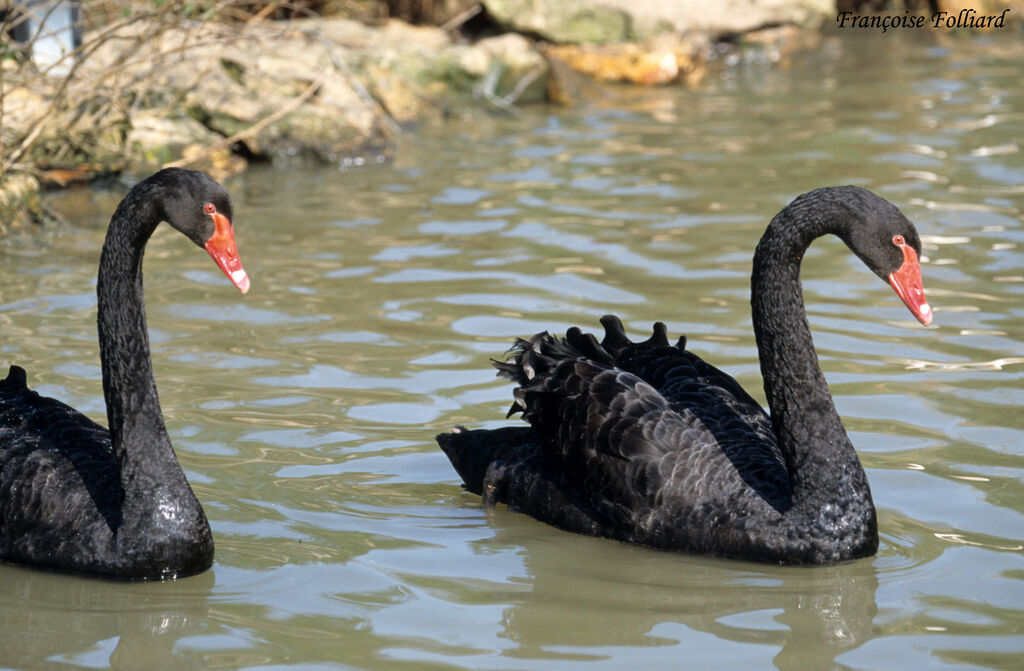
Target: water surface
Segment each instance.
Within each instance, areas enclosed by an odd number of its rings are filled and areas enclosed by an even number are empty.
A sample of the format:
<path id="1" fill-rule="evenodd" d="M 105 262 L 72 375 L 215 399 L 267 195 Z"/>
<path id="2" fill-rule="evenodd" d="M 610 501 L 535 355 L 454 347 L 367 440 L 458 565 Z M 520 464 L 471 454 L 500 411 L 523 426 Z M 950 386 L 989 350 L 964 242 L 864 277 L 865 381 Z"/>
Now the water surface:
<path id="1" fill-rule="evenodd" d="M 146 296 L 157 379 L 168 428 L 185 469 L 212 522 L 217 546 L 216 566 L 204 575 L 164 584 L 121 584 L 0 567 L 0 665 L 18 668 L 620 669 L 625 668 L 1018 668 L 1024 652 L 1024 418 L 1024 217 L 1024 52 L 1018 42 L 981 37 L 915 42 L 855 36 L 775 68 L 754 60 L 711 79 L 698 90 L 618 88 L 574 110 L 545 109 L 409 133 L 395 163 L 348 170 L 262 168 L 231 180 L 239 245 L 254 288 L 241 298 L 203 252 L 164 226 L 146 254 Z M 805 296 L 817 348 L 839 410 L 868 472 L 879 515 L 882 545 L 876 557 L 832 567 L 795 569 L 664 553 L 563 533 L 501 508 L 487 514 L 460 483 L 432 436 L 454 425 L 501 427 L 512 391 L 488 366 L 516 337 L 578 324 L 596 330 L 598 316 L 614 311 L 638 337 L 657 319 L 763 400 L 749 317 L 749 276 L 752 251 L 768 219 L 795 196 L 818 186 L 849 183 L 867 187 L 898 204 L 923 233 L 925 286 L 936 314 L 933 328 L 919 327 L 896 297 L 835 240 L 819 240 L 804 263 Z M 25 365 L 33 386 L 105 422 L 95 332 L 95 272 L 106 221 L 123 191 L 66 193 L 56 203 L 71 215 L 67 224 L 0 238 L 0 361 Z"/>

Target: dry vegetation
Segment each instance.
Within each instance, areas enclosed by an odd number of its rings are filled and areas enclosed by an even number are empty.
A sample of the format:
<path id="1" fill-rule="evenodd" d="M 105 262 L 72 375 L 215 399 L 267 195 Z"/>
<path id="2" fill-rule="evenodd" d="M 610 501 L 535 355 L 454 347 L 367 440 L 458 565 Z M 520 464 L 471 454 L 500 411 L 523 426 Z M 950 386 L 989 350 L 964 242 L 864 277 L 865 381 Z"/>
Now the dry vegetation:
<path id="1" fill-rule="evenodd" d="M 14 41 L 9 37 L 25 18 L 8 0 L 0 0 L 0 211 L 0 234 L 5 227 L 45 219 L 39 196 L 40 184 L 62 185 L 108 173 L 174 163 L 190 165 L 221 175 L 240 169 L 248 159 L 273 160 L 303 153 L 327 162 L 386 146 L 397 130 L 394 113 L 402 116 L 408 106 L 412 122 L 438 114 L 414 78 L 435 64 L 416 49 L 436 49 L 445 29 L 423 36 L 412 29 L 386 28 L 383 22 L 396 11 L 408 11 L 416 2 L 402 8 L 377 0 L 219 0 L 84 0 L 81 9 L 82 44 L 55 62 L 41 62 L 32 55 L 33 42 Z M 407 69 L 401 74 L 380 66 L 380 52 L 366 53 L 368 44 L 399 54 L 389 65 Z M 309 30 L 288 19 L 319 16 L 343 20 L 326 29 L 323 18 Z M 471 0 L 436 0 L 430 7 L 460 7 Z M 71 0 L 52 0 L 49 12 Z M 351 63 L 363 64 L 365 72 L 354 73 Z M 340 42 L 319 33 L 332 30 Z"/>
<path id="2" fill-rule="evenodd" d="M 24 173 L 46 181 L 60 181 L 75 177 L 74 171 L 88 174 L 91 164 L 117 168 L 119 155 L 125 151 L 124 135 L 132 110 L 159 100 L 168 110 L 179 102 L 160 89 L 164 68 L 185 58 L 213 40 L 224 39 L 225 25 L 235 34 L 271 19 L 311 15 L 328 10 L 327 4 L 320 0 L 277 1 L 268 3 L 239 0 L 199 3 L 188 0 L 152 0 L 144 3 L 121 0 L 86 0 L 83 7 L 84 39 L 80 47 L 56 63 L 40 67 L 30 56 L 32 43 L 23 44 L 6 38 L 24 17 L 15 12 L 5 12 L 1 28 L 5 37 L 0 49 L 0 182 L 14 173 Z M 332 4 L 330 11 L 367 20 L 379 17 L 379 3 L 352 1 Z M 174 41 L 155 39 L 173 30 Z M 205 74 L 200 68 L 195 74 L 196 82 Z"/>

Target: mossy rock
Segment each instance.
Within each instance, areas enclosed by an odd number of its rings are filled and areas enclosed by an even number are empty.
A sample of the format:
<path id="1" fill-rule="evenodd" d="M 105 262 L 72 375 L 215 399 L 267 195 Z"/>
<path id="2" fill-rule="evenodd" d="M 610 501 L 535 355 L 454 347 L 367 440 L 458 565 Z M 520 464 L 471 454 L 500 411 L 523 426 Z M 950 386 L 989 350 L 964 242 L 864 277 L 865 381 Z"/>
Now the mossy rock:
<path id="1" fill-rule="evenodd" d="M 0 178 L 0 235 L 13 228 L 18 228 L 34 224 L 41 224 L 48 218 L 42 202 L 39 183 L 34 176 L 22 173 L 8 173 Z"/>
<path id="2" fill-rule="evenodd" d="M 620 9 L 598 5 L 582 6 L 573 2 L 537 2 L 533 0 L 486 0 L 485 5 L 488 13 L 500 24 L 516 31 L 535 34 L 551 42 L 581 44 L 597 44 L 626 41 L 632 38 L 632 21 L 629 15 Z"/>

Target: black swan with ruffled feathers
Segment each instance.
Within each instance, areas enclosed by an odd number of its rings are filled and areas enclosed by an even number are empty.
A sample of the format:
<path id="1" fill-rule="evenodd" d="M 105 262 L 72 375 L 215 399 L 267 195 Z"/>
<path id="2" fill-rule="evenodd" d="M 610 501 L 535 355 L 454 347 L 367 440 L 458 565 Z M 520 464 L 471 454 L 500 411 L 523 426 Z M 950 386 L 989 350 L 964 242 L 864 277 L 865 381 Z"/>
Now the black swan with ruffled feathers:
<path id="1" fill-rule="evenodd" d="M 27 387 L 25 370 L 12 365 L 6 379 L 0 380 L 0 560 L 43 568 L 127 579 L 162 579 L 198 573 L 212 565 L 214 546 L 208 521 L 176 458 L 164 424 L 153 373 L 144 308 L 142 263 L 145 245 L 159 222 L 166 221 L 206 251 L 243 294 L 251 285 L 238 257 L 231 219 L 233 210 L 228 194 L 219 184 L 199 172 L 168 168 L 135 185 L 123 199 L 111 219 L 101 256 L 98 278 L 98 326 L 103 384 L 109 431 L 60 401 L 38 395 Z"/>
<path id="2" fill-rule="evenodd" d="M 932 313 L 923 293 L 919 261 L 922 246 L 914 226 L 894 205 L 860 187 L 821 188 L 798 197 L 770 222 L 755 251 L 751 284 L 753 322 L 770 416 L 730 377 L 686 349 L 685 337 L 670 346 L 663 323 L 656 324 L 651 339 L 631 343 L 617 317 L 605 316 L 603 341 L 574 327 L 562 339 L 543 333 L 516 342 L 512 358 L 495 366 L 518 385 L 510 414 L 521 411 L 530 426 L 483 430 L 458 429 L 438 436 L 438 442 L 471 492 L 482 494 L 485 505 L 501 503 L 565 530 L 664 549 L 781 563 L 820 564 L 873 555 L 879 547 L 876 514 L 866 476 L 838 415 L 814 350 L 802 297 L 799 264 L 813 239 L 834 233 L 876 274 L 890 284 L 919 322 L 930 324 Z"/>

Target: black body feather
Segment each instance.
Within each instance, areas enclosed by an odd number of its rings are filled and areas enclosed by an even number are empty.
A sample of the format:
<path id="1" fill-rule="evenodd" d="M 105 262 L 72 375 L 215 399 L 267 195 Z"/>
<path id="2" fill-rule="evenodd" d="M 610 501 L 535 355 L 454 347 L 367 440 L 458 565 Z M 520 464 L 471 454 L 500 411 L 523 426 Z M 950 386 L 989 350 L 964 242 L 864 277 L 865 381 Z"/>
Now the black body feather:
<path id="1" fill-rule="evenodd" d="M 543 333 L 516 342 L 511 359 L 494 365 L 517 384 L 511 414 L 521 411 L 530 426 L 474 431 L 461 428 L 436 438 L 469 490 L 564 529 L 658 548 L 774 562 L 819 564 L 872 555 L 878 547 L 876 515 L 864 471 L 838 417 L 813 348 L 802 299 L 799 276 L 800 261 L 811 240 L 827 233 L 837 234 L 883 279 L 899 265 L 899 251 L 892 248 L 891 237 L 899 233 L 920 253 L 917 233 L 898 209 L 870 192 L 854 187 L 832 187 L 802 195 L 775 217 L 758 245 L 752 279 L 753 317 L 771 417 L 729 376 L 687 350 L 685 337 L 672 347 L 660 322 L 648 341 L 631 343 L 617 317 L 605 316 L 603 341 L 572 327 L 562 339 Z"/>

